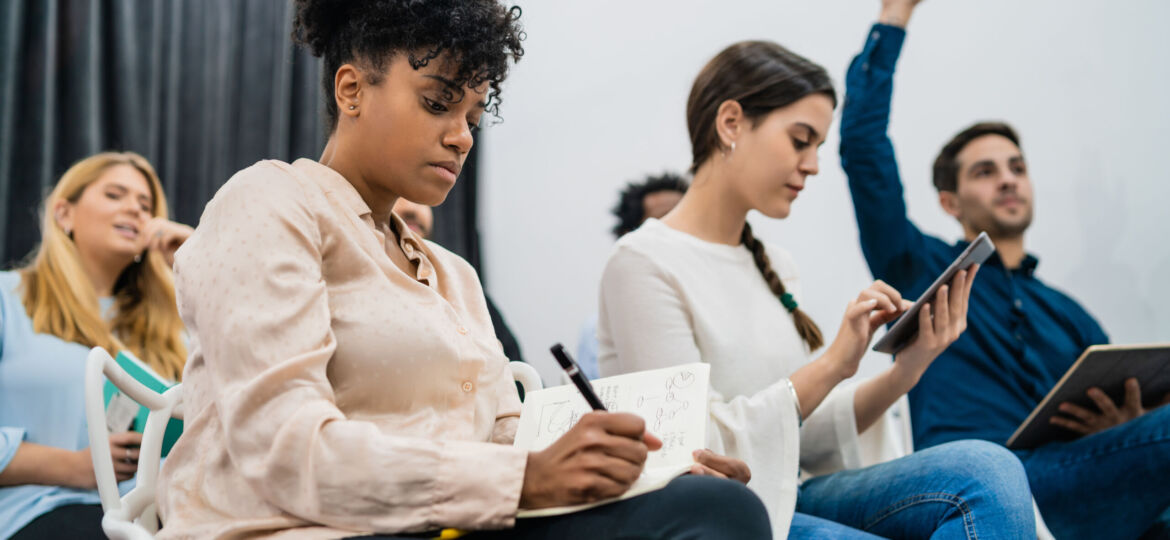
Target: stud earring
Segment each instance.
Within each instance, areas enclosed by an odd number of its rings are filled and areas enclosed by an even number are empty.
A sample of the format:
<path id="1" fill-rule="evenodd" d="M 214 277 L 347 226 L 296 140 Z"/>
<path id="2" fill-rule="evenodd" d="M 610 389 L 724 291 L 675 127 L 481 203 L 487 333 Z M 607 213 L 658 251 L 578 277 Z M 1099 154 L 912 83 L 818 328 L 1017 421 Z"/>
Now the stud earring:
<path id="1" fill-rule="evenodd" d="M 349 105 L 348 109 L 351 110 L 355 110 L 356 108 L 356 106 L 354 105 Z"/>
<path id="2" fill-rule="evenodd" d="M 135 255 L 134 260 L 135 263 L 140 263 L 142 259 L 142 255 L 143 254 L 139 253 Z"/>

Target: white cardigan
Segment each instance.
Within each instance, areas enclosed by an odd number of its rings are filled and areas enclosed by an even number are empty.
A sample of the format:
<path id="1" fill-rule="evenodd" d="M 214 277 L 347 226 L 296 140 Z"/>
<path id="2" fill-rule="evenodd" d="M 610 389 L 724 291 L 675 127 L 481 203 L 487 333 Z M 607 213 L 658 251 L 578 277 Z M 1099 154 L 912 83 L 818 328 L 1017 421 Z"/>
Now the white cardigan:
<path id="1" fill-rule="evenodd" d="M 776 538 L 785 538 L 792 520 L 800 471 L 816 476 L 869 465 L 901 456 L 910 449 L 907 422 L 899 427 L 882 419 L 859 438 L 853 411 L 854 384 L 847 383 L 835 388 L 799 429 L 795 403 L 785 378 L 810 360 L 808 349 L 797 333 L 793 319 L 763 280 L 746 247 L 709 243 L 650 219 L 642 227 L 618 241 L 602 277 L 598 334 L 600 346 L 599 366 L 603 376 L 699 361 L 712 365 L 708 443 L 713 451 L 743 459 L 753 470 L 749 485 L 766 504 Z M 799 274 L 789 253 L 769 244 L 766 251 L 786 288 L 799 302 L 801 297 Z"/>

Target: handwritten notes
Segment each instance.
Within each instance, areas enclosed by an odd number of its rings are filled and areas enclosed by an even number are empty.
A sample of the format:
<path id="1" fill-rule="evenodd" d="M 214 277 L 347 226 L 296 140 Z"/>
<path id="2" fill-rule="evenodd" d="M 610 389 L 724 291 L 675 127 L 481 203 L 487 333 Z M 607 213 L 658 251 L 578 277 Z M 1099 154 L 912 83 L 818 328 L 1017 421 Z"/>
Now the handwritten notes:
<path id="1" fill-rule="evenodd" d="M 693 462 L 691 451 L 706 447 L 707 397 L 710 365 L 702 363 L 693 363 L 673 367 L 614 376 L 591 381 L 596 392 L 609 411 L 635 413 L 645 419 L 648 431 L 663 440 L 663 449 L 649 454 L 643 476 L 660 481 L 664 475 L 669 475 L 659 487 L 688 468 Z M 526 396 L 514 445 L 536 451 L 547 447 L 570 429 L 590 408 L 577 389 L 570 384 L 532 392 Z"/>

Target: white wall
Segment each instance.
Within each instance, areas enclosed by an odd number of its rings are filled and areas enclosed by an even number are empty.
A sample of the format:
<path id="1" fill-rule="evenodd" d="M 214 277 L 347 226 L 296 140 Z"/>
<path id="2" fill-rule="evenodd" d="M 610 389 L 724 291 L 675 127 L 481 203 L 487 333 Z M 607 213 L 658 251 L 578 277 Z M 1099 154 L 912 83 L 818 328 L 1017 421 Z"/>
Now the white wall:
<path id="1" fill-rule="evenodd" d="M 1040 257 L 1039 276 L 1080 300 L 1100 321 L 1115 342 L 1170 341 L 1170 295 L 1162 271 L 1170 266 L 1166 204 L 1170 199 L 1170 175 L 1164 170 L 1170 142 L 1170 33 L 1170 1 L 1099 2 L 1059 0 L 929 0 L 913 18 L 897 76 L 891 129 L 902 167 L 911 217 L 924 229 L 953 241 L 960 228 L 938 208 L 929 167 L 941 144 L 960 129 L 979 119 L 1007 119 L 1019 129 L 1037 192 L 1036 219 L 1028 235 L 1028 249 Z M 755 0 L 539 1 L 523 3 L 527 53 L 506 84 L 502 122 L 484 133 L 481 212 L 487 286 L 520 340 L 526 356 L 550 381 L 557 375 L 547 347 L 558 340 L 575 348 L 580 323 L 595 310 L 599 277 L 612 243 L 610 209 L 623 182 L 668 169 L 683 171 L 690 161 L 684 114 L 687 91 L 700 66 L 725 46 L 740 39 L 773 39 L 822 64 L 831 72 L 841 92 L 847 62 L 858 52 L 880 6 L 877 0 L 826 0 L 795 2 Z M 836 126 L 821 153 L 821 174 L 813 178 L 785 222 L 752 217 L 758 235 L 789 248 L 803 269 L 805 307 L 829 334 L 835 333 L 845 303 L 872 279 L 861 256 L 845 178 L 838 164 Z M 888 359 L 873 355 L 862 370 L 872 371 Z"/>

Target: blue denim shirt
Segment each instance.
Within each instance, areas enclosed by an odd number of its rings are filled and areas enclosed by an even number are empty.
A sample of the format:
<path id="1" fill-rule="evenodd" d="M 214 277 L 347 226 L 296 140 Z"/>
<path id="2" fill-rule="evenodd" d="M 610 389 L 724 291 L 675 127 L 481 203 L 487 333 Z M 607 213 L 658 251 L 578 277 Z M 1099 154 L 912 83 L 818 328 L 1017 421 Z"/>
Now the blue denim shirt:
<path id="1" fill-rule="evenodd" d="M 1018 268 L 1008 270 L 994 253 L 978 274 L 971 293 L 967 331 L 933 363 L 909 395 L 915 444 L 919 449 L 959 439 L 975 438 L 1004 444 L 1087 346 L 1109 342 L 1100 325 L 1073 299 L 1036 278 L 1037 259 L 1029 254 Z M 853 199 L 862 250 L 873 276 L 889 283 L 908 298 L 917 298 L 968 244 L 964 241 L 950 244 L 920 231 L 908 218 L 893 147 L 887 133 L 895 65 L 905 36 L 905 30 L 877 23 L 872 29 L 862 52 L 852 61 L 846 77 L 846 94 L 841 123 L 840 154 Z"/>

